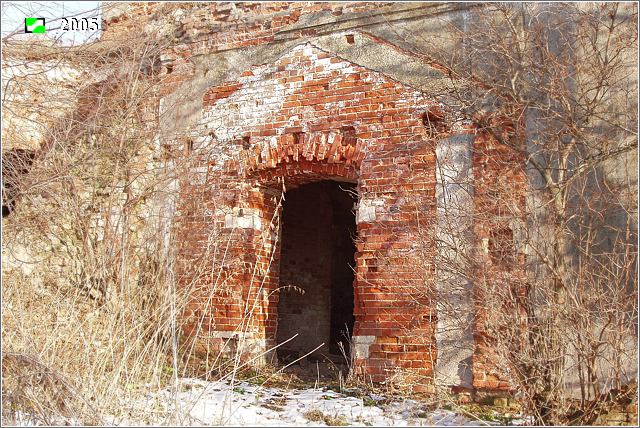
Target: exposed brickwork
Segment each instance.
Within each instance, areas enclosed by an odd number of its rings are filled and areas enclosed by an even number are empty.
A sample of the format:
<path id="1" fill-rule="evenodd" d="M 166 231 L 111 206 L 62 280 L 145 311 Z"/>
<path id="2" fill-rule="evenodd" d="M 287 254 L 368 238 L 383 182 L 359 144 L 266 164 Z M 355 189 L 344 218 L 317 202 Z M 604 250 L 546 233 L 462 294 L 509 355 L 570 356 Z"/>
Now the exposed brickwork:
<path id="1" fill-rule="evenodd" d="M 330 13 L 336 21 L 346 14 L 370 14 L 375 11 L 389 9 L 393 2 L 226 2 L 216 2 L 205 4 L 194 3 L 177 5 L 169 3 L 158 3 L 134 4 L 123 13 L 110 13 L 103 22 L 105 38 L 117 37 L 126 32 L 134 33 L 140 29 L 140 23 L 150 22 L 145 28 L 148 31 L 158 30 L 164 23 L 170 22 L 170 26 L 161 29 L 170 34 L 180 42 L 173 48 L 183 56 L 227 49 L 262 44 L 281 39 L 283 29 L 291 39 L 316 34 L 318 30 L 309 25 L 294 29 L 290 28 L 292 24 L 296 24 L 305 16 L 324 11 Z"/>
<path id="2" fill-rule="evenodd" d="M 281 198 L 284 189 L 325 179 L 355 183 L 358 196 L 354 292 L 354 351 L 358 371 L 380 382 L 398 370 L 408 370 L 424 382 L 431 382 L 437 354 L 435 335 L 438 316 L 435 303 L 428 298 L 435 284 L 437 247 L 436 148 L 442 139 L 477 134 L 471 126 L 463 125 L 434 96 L 315 45 L 308 37 L 320 32 L 321 25 L 304 21 L 322 11 L 339 21 L 344 14 L 352 23 L 396 6 L 386 3 L 281 3 L 215 3 L 178 8 L 171 4 L 149 4 L 106 18 L 105 39 L 127 31 L 141 16 L 149 17 L 177 40 L 163 55 L 161 97 L 166 97 L 194 78 L 197 55 L 306 38 L 273 61 L 253 63 L 201 91 L 202 109 L 195 124 L 184 133 L 189 136 L 170 143 L 192 163 L 180 180 L 180 193 L 175 222 L 175 237 L 178 256 L 178 283 L 191 288 L 192 303 L 184 315 L 191 321 L 184 334 L 197 337 L 199 345 L 212 351 L 235 342 L 235 337 L 248 339 L 247 356 L 277 345 L 279 287 L 300 278 L 281 276 Z M 522 171 L 504 172 L 521 162 L 504 147 L 488 147 L 488 139 L 478 132 L 472 165 L 475 191 L 473 202 L 483 214 L 495 210 L 494 219 L 478 218 L 474 226 L 477 251 L 481 255 L 487 239 L 486 266 L 477 274 L 506 281 L 514 267 L 503 263 L 511 251 L 512 221 L 501 213 L 495 188 L 522 204 Z M 483 352 L 478 347 L 473 360 L 474 387 L 504 389 L 507 385 L 492 374 Z M 347 45 L 354 43 L 353 32 L 338 37 Z M 484 341 L 480 326 L 475 337 L 479 345 Z M 392 52 L 402 61 L 402 49 Z M 393 50 L 394 46 L 381 39 L 380 43 Z M 309 215 L 324 216 L 323 209 Z M 425 75 L 434 72 L 425 64 Z M 310 252 L 319 261 L 324 255 Z"/>
<path id="3" fill-rule="evenodd" d="M 518 248 L 515 234 L 524 220 L 524 192 L 526 177 L 523 168 L 522 155 L 513 150 L 502 146 L 487 134 L 479 133 L 476 139 L 473 161 L 474 169 L 476 215 L 474 219 L 474 231 L 476 238 L 476 252 L 478 259 L 478 267 L 474 275 L 478 284 L 486 281 L 517 293 L 520 287 L 525 283 L 524 272 L 525 257 L 523 248 Z M 483 287 L 475 287 L 476 303 L 476 326 L 474 337 L 476 346 L 474 354 L 474 377 L 473 384 L 475 388 L 491 391 L 509 389 L 507 377 L 499 361 L 495 361 L 491 348 L 491 337 L 487 335 L 483 324 L 487 317 L 485 299 L 482 293 Z M 514 310 L 508 307 L 503 310 Z"/>
<path id="4" fill-rule="evenodd" d="M 210 88 L 205 94 L 203 98 L 203 106 L 209 106 L 214 105 L 218 100 L 226 98 L 234 92 L 242 87 L 242 84 L 238 83 L 234 84 L 230 83 Z"/>
<path id="5" fill-rule="evenodd" d="M 302 176 L 309 180 L 338 177 L 342 180 L 357 180 L 361 207 L 372 209 L 370 217 L 359 219 L 356 263 L 354 336 L 393 337 L 396 343 L 373 343 L 367 358 L 359 362 L 377 380 L 383 380 L 388 369 L 411 368 L 426 375 L 431 371 L 433 320 L 416 301 L 422 300 L 422 276 L 416 274 L 414 267 L 429 260 L 412 260 L 413 237 L 419 222 L 428 229 L 434 214 L 435 156 L 423 122 L 424 112 L 435 102 L 416 91 L 308 45 L 297 48 L 274 64 L 254 70 L 251 76 L 240 76 L 237 83 L 243 86 L 225 98 L 205 106 L 199 132 L 207 137 L 199 144 L 202 148 L 220 141 L 226 150 L 215 154 L 226 159 L 217 163 L 225 167 L 206 185 L 223 187 L 233 195 L 233 207 L 259 210 L 263 230 L 241 229 L 245 239 L 235 241 L 238 231 L 222 228 L 221 235 L 236 242 L 234 254 L 246 261 L 255 257 L 260 266 L 268 267 L 271 254 L 264 249 L 273 246 L 272 237 L 264 245 L 260 240 L 273 214 L 277 196 L 266 202 L 258 185 L 262 182 L 277 192 L 276 177 Z M 259 312 L 265 320 L 266 335 L 273 334 L 277 317 L 276 298 L 272 297 Z M 230 329 L 242 320 L 233 316 L 241 311 L 228 311 L 210 317 L 217 329 Z M 276 253 L 263 285 L 269 295 L 279 285 Z M 254 190 L 246 196 L 239 189 L 249 183 Z M 257 287 L 245 284 L 245 293 L 251 295 Z"/>

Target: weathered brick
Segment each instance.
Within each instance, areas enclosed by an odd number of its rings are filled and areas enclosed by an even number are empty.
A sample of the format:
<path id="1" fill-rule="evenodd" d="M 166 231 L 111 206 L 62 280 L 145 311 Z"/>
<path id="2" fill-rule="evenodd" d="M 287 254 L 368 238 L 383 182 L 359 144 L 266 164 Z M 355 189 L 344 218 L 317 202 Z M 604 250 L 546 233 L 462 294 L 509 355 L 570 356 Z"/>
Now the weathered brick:
<path id="1" fill-rule="evenodd" d="M 513 197 L 514 206 L 523 206 L 521 170 L 508 166 L 520 164 L 517 155 L 469 125 L 454 125 L 455 112 L 447 111 L 436 99 L 374 70 L 351 62 L 304 41 L 270 63 L 247 65 L 245 70 L 237 70 L 197 96 L 202 100 L 201 118 L 187 132 L 205 140 L 200 151 L 186 155 L 194 170 L 203 168 L 204 183 L 187 174 L 180 177 L 180 198 L 174 227 L 178 249 L 178 280 L 183 287 L 198 286 L 185 317 L 200 317 L 203 331 L 234 332 L 247 312 L 247 302 L 255 303 L 252 324 L 245 325 L 246 333 L 275 346 L 281 300 L 277 289 L 292 278 L 282 278 L 280 230 L 277 221 L 283 180 L 287 188 L 320 180 L 337 179 L 356 184 L 362 218 L 358 223 L 354 289 L 354 336 L 374 336 L 369 356 L 357 359 L 357 364 L 376 381 L 384 380 L 396 365 L 429 376 L 437 353 L 435 347 L 435 304 L 421 296 L 434 281 L 437 249 L 436 146 L 445 137 L 474 134 L 473 176 L 475 181 L 474 205 L 483 211 L 495 214 L 474 222 L 474 234 L 489 239 L 489 253 L 479 275 L 505 280 L 504 249 L 513 238 L 503 224 L 509 224 L 493 190 L 500 176 L 508 177 L 511 187 L 502 187 L 503 193 Z M 208 4 L 207 13 L 221 25 L 214 31 L 208 19 L 185 19 L 179 41 L 166 52 L 174 64 L 171 74 L 164 74 L 159 94 L 166 98 L 192 79 L 194 57 L 249 46 L 263 45 L 274 41 L 278 32 L 323 9 L 333 14 L 367 13 L 390 6 L 384 3 L 288 3 L 234 4 L 246 19 L 236 20 L 225 3 Z M 490 352 L 479 346 L 474 355 L 474 382 L 477 387 L 505 388 L 500 377 L 488 377 Z M 138 24 L 135 12 L 105 25 L 105 37 L 130 30 Z M 159 16 L 169 15 L 174 5 L 153 3 L 147 6 Z M 326 272 L 316 268 L 308 273 L 320 283 L 326 283 Z M 309 28 L 287 33 L 297 38 L 313 32 Z M 440 123 L 433 129 L 424 124 L 425 116 Z M 213 254 L 211 236 L 215 234 L 218 253 Z M 344 40 L 349 45 L 363 34 Z M 214 306 L 207 314 L 197 309 Z M 195 334 L 193 323 L 185 330 Z"/>

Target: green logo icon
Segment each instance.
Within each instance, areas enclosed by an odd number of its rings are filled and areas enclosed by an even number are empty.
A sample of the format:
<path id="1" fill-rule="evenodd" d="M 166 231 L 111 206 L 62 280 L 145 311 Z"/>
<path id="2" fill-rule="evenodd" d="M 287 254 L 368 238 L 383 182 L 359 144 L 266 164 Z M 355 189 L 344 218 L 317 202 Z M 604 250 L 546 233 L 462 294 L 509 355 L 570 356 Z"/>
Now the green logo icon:
<path id="1" fill-rule="evenodd" d="M 45 25 L 45 18 L 36 18 L 30 17 L 25 19 L 25 33 L 36 33 L 43 34 L 46 32 Z"/>

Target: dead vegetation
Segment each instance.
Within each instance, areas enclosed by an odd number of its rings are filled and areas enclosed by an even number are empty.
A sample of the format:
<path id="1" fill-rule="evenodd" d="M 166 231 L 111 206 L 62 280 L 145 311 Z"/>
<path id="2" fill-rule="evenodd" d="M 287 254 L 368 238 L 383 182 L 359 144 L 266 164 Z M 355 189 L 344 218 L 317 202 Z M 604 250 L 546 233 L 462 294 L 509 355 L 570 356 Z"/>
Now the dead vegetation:
<path id="1" fill-rule="evenodd" d="M 28 51 L 8 43 L 3 59 L 25 62 L 53 61 L 51 68 L 61 64 L 79 67 L 80 76 L 65 99 L 72 104 L 72 114 L 35 119 L 47 130 L 46 143 L 27 166 L 22 157 L 3 178 L 12 175 L 11 214 L 3 220 L 2 369 L 3 422 L 15 422 L 18 414 L 31 422 L 101 424 L 103 415 L 127 408 L 127 403 L 145 390 L 166 386 L 187 372 L 218 378 L 249 379 L 263 385 L 293 386 L 296 381 L 271 368 L 257 370 L 236 359 L 215 358 L 201 367 L 190 366 L 196 349 L 180 340 L 181 314 L 186 313 L 193 284 L 176 290 L 168 221 L 176 177 L 188 169 L 188 164 L 176 164 L 154 140 L 152 104 L 156 101 L 158 53 L 164 48 L 145 39 L 125 45 L 112 41 L 62 51 L 45 47 Z M 522 245 L 527 248 L 524 264 L 534 276 L 494 282 L 483 270 L 489 262 L 476 254 L 452 260 L 447 269 L 475 282 L 483 296 L 484 308 L 492 310 L 483 322 L 488 342 L 526 409 L 540 423 L 592 423 L 616 405 L 636 402 L 635 389 L 625 386 L 630 353 L 629 338 L 637 336 L 637 229 L 633 228 L 638 205 L 629 204 L 629 171 L 622 172 L 622 182 L 603 181 L 604 167 L 618 169 L 620 158 L 637 146 L 637 111 L 629 100 L 638 88 L 614 77 L 621 57 L 638 44 L 633 15 L 618 25 L 616 5 L 610 5 L 581 16 L 575 35 L 589 55 L 583 64 L 569 63 L 547 49 L 544 28 L 535 25 L 527 32 L 514 25 L 505 37 L 505 22 L 516 23 L 522 15 L 513 9 L 496 6 L 506 21 L 480 16 L 468 45 L 476 59 L 493 57 L 496 65 L 480 76 L 450 56 L 437 58 L 454 72 L 454 82 L 483 83 L 493 106 L 486 112 L 487 99 L 475 93 L 458 93 L 452 103 L 498 142 L 520 151 L 533 182 L 543 181 L 526 217 L 512 200 L 493 201 L 511 217 L 525 221 Z M 514 244 L 514 235 L 490 238 L 490 263 L 502 263 Z M 3 106 L 18 117 L 32 120 L 34 112 L 28 103 L 5 94 Z M 211 230 L 211 249 L 197 261 L 206 273 L 207 256 L 222 253 L 225 246 Z M 17 92 L 43 94 L 44 80 L 20 80 Z M 342 426 L 341 418 L 316 411 L 304 415 L 310 421 Z M 338 384 L 370 389 L 371 384 L 349 372 Z M 398 373 L 395 392 L 408 391 L 415 381 Z M 525 127 L 527 115 L 543 124 L 532 138 Z M 571 379 L 579 388 L 579 398 L 571 398 L 562 387 Z M 19 150 L 25 136 L 18 134 L 2 135 Z M 488 209 L 477 213 L 481 221 L 490 223 L 496 214 Z M 515 128 L 506 136 L 496 124 L 505 119 Z M 625 100 L 619 109 L 612 103 L 623 92 Z M 602 32 L 609 35 L 612 43 L 602 46 Z M 581 83 L 570 79 L 574 73 L 585 77 Z M 609 213 L 621 221 L 611 225 Z M 526 56 L 520 46 L 534 49 Z"/>
<path id="2" fill-rule="evenodd" d="M 498 388 L 505 379 L 537 424 L 591 424 L 616 403 L 609 392 L 619 391 L 637 376 L 637 154 L 637 5 L 618 3 L 545 5 L 529 3 L 495 4 L 468 12 L 462 23 L 446 24 L 443 36 L 460 49 L 442 50 L 436 42 L 397 30 L 409 42 L 421 47 L 419 54 L 444 66 L 456 90 L 442 101 L 464 122 L 473 123 L 482 139 L 467 155 L 481 166 L 473 172 L 473 178 L 443 169 L 456 178 L 443 216 L 456 237 L 438 242 L 442 249 L 439 267 L 452 285 L 443 289 L 425 286 L 426 298 L 441 305 L 441 313 L 457 320 L 453 328 L 475 331 L 474 363 L 489 369 L 483 387 Z M 470 292 L 467 284 L 473 284 L 473 300 L 468 302 L 477 314 L 470 320 L 459 319 L 461 297 Z M 475 195 L 471 222 L 459 214 L 470 208 L 469 194 Z M 425 269 L 425 284 L 432 274 Z"/>
<path id="3" fill-rule="evenodd" d="M 15 422 L 17 416 L 31 423 L 57 424 L 64 423 L 101 424 L 103 415 L 127 408 L 127 404 L 141 389 L 164 386 L 177 376 L 178 314 L 187 302 L 171 281 L 171 251 L 165 246 L 169 231 L 162 210 L 171 178 L 163 159 L 156 158 L 153 140 L 153 103 L 158 80 L 152 68 L 162 47 L 148 40 L 105 46 L 99 42 L 70 49 L 45 50 L 19 48 L 10 40 L 3 40 L 3 113 L 7 126 L 3 122 L 3 155 L 28 147 L 34 155 L 27 169 L 3 162 L 3 178 L 11 177 L 11 194 L 3 195 L 3 204 L 9 197 L 11 208 L 3 221 L 2 353 L 3 393 L 3 422 Z M 71 69 L 61 98 L 58 89 L 48 81 L 48 70 Z M 40 131 L 41 141 L 28 141 L 34 136 L 20 132 L 24 127 Z M 19 68 L 5 81 L 5 66 Z M 62 110 L 45 108 L 60 102 L 67 103 Z M 39 97 L 40 102 L 28 103 L 24 96 Z M 37 70 L 44 67 L 44 72 L 32 74 L 20 70 Z"/>
<path id="4" fill-rule="evenodd" d="M 77 388 L 70 384 L 70 380 L 59 373 L 53 371 L 50 367 L 35 359 L 34 354 L 3 352 L 2 359 L 2 372 L 10 375 L 5 377 L 2 390 L 3 410 L 3 421 L 16 423 L 21 422 L 18 415 L 23 414 L 28 415 L 47 425 L 54 425 L 60 422 L 60 416 L 67 420 L 76 421 L 84 425 L 95 425 L 101 422 L 93 407 L 78 394 Z M 26 416 L 27 421 L 32 418 Z"/>

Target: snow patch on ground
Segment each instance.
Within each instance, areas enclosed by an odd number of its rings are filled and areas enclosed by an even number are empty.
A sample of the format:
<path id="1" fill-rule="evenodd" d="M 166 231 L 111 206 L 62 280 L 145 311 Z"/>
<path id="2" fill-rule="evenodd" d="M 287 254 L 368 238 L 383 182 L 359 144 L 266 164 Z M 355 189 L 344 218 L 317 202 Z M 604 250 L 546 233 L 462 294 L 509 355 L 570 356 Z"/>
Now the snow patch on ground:
<path id="1" fill-rule="evenodd" d="M 115 425 L 156 425 L 170 423 L 182 425 L 273 426 L 316 426 L 339 425 L 381 426 L 486 426 L 492 423 L 471 419 L 448 410 L 425 411 L 423 404 L 415 400 L 403 399 L 389 402 L 373 395 L 363 399 L 323 389 L 286 389 L 261 387 L 244 382 L 235 383 L 216 381 L 211 382 L 194 379 L 180 379 L 177 395 L 169 387 L 157 393 L 147 394 L 144 400 L 132 404 L 129 411 L 123 411 L 121 415 L 110 417 L 104 422 Z M 137 420 L 135 414 L 145 414 L 147 420 Z"/>
<path id="2" fill-rule="evenodd" d="M 97 415 L 100 424 L 110 426 L 203 426 L 207 425 L 228 426 L 456 426 L 500 426 L 500 422 L 482 420 L 462 409 L 463 414 L 443 409 L 429 410 L 424 402 L 402 398 L 392 399 L 371 393 L 362 398 L 340 393 L 324 388 L 290 389 L 261 387 L 240 381 L 234 383 L 227 381 L 206 381 L 188 378 L 178 379 L 178 385 L 146 393 L 136 391 L 136 399 L 122 397 L 120 408 L 107 415 Z M 16 426 L 40 426 L 44 422 L 32 415 L 16 411 L 10 424 Z M 84 425 L 78 418 L 62 417 L 50 419 L 46 424 L 74 426 Z M 534 423 L 531 417 L 503 415 L 510 419 L 509 425 L 525 425 Z"/>

